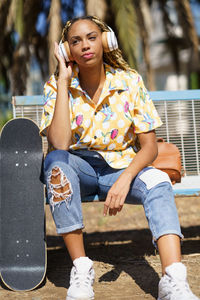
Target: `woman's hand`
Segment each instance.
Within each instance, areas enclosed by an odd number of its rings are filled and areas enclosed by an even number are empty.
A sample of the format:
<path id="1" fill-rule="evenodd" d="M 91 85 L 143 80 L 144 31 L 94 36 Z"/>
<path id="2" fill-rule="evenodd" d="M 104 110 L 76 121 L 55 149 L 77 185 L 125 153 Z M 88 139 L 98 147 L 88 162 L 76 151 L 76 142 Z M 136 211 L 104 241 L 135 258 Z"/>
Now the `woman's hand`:
<path id="1" fill-rule="evenodd" d="M 69 81 L 69 80 L 71 77 L 72 73 L 72 69 L 73 63 L 71 62 L 68 63 L 68 67 L 66 64 L 65 60 L 59 53 L 59 47 L 57 42 L 55 42 L 54 54 L 56 59 L 57 59 L 58 63 L 59 74 L 59 78 L 58 79 Z"/>
<path id="2" fill-rule="evenodd" d="M 107 195 L 104 205 L 104 215 L 106 215 L 109 209 L 109 215 L 115 215 L 122 210 L 123 205 L 130 188 L 130 185 L 132 181 L 141 170 L 145 167 L 151 164 L 155 159 L 157 155 L 158 151 L 157 147 L 155 131 L 149 131 L 151 132 L 142 133 L 138 135 L 139 140 L 141 147 L 140 151 L 138 151 L 136 155 L 130 164 L 119 177 L 110 189 Z"/>
<path id="3" fill-rule="evenodd" d="M 110 216 L 115 215 L 122 210 L 126 197 L 129 191 L 132 178 L 131 173 L 130 176 L 126 172 L 122 173 L 112 186 L 108 192 L 104 205 L 104 216 L 106 216 L 109 209 L 109 214 Z"/>

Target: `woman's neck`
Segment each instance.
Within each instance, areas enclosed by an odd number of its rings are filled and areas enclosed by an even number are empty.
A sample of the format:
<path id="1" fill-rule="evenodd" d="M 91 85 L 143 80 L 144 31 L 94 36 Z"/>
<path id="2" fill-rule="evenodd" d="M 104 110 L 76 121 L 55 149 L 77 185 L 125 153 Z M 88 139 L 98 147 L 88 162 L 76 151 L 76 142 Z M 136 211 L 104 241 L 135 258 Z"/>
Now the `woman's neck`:
<path id="1" fill-rule="evenodd" d="M 105 79 L 105 73 L 104 66 L 105 65 L 101 64 L 97 67 L 96 65 L 93 69 L 92 67 L 88 68 L 84 68 L 84 69 L 80 67 L 79 70 L 79 76 L 80 84 L 83 90 L 85 90 L 93 101 L 96 103 L 98 102 L 98 99 L 100 95 L 103 88 L 104 83 Z"/>

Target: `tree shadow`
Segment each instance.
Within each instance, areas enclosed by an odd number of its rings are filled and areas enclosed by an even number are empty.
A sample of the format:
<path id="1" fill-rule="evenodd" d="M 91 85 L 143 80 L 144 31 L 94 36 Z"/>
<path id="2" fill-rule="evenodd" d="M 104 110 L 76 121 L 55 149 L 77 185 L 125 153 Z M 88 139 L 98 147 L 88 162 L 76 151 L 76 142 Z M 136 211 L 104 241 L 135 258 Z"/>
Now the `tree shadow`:
<path id="1" fill-rule="evenodd" d="M 99 278 L 99 282 L 111 282 L 116 281 L 122 272 L 129 274 L 138 286 L 145 291 L 145 293 L 150 294 L 155 298 L 157 295 L 157 286 L 159 281 L 159 277 L 158 275 L 145 258 L 145 256 L 153 255 L 155 254 L 155 250 L 152 244 L 150 231 L 146 229 L 139 230 L 114 231 L 104 232 L 84 233 L 84 237 L 86 252 L 91 259 L 95 261 L 106 263 L 113 265 L 112 270 L 107 272 Z M 48 259 L 47 278 L 57 286 L 68 288 L 69 277 L 72 264 L 69 255 L 68 255 L 61 237 L 49 236 L 47 237 L 48 253 Z M 57 247 L 57 249 L 53 250 L 53 245 Z M 59 270 L 56 276 L 55 270 Z"/>
<path id="2" fill-rule="evenodd" d="M 155 299 L 157 296 L 157 288 L 160 277 L 147 260 L 146 257 L 155 255 L 155 249 L 152 243 L 152 239 L 149 229 L 139 229 L 137 230 L 122 230 L 103 232 L 84 233 L 84 238 L 86 253 L 92 260 L 113 265 L 112 270 L 105 273 L 99 278 L 99 282 L 111 282 L 116 281 L 122 272 L 127 273 L 146 294 L 151 294 Z M 47 236 L 48 256 L 47 278 L 57 286 L 61 286 L 67 288 L 69 287 L 69 279 L 72 263 L 64 244 L 63 239 L 59 236 Z M 182 228 L 183 234 L 187 240 L 183 240 L 182 247 L 182 254 L 200 253 L 200 246 L 199 239 L 194 240 L 189 238 L 199 238 L 200 226 L 192 226 L 190 227 Z"/>
<path id="3" fill-rule="evenodd" d="M 188 255 L 198 253 L 200 253 L 200 238 L 199 240 L 200 232 L 200 225 L 196 226 L 183 227 L 181 228 L 184 238 L 182 246 L 182 254 L 184 255 Z"/>

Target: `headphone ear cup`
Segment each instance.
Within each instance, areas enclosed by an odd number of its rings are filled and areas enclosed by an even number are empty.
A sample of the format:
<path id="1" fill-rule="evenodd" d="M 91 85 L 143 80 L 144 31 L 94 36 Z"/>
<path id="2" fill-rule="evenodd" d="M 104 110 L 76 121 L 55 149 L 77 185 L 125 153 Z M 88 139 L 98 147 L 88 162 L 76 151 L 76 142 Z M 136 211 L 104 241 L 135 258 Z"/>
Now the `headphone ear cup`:
<path id="1" fill-rule="evenodd" d="M 118 44 L 117 39 L 114 32 L 112 31 L 105 32 L 105 30 L 102 34 L 102 41 L 104 52 L 110 52 L 114 50 L 118 49 Z"/>
<path id="2" fill-rule="evenodd" d="M 59 54 L 67 61 L 65 62 L 73 61 L 73 60 L 70 50 L 69 45 L 67 41 L 63 42 L 65 43 L 60 42 L 59 45 Z"/>

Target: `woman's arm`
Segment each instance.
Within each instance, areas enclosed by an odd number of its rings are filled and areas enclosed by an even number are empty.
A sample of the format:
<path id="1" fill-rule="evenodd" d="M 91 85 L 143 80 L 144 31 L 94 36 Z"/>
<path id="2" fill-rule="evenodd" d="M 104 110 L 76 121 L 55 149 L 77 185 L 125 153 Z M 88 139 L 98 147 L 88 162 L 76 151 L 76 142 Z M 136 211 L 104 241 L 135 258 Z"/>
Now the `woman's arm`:
<path id="1" fill-rule="evenodd" d="M 145 167 L 153 162 L 156 158 L 158 154 L 158 150 L 155 131 L 149 131 L 151 132 L 142 133 L 138 134 L 138 136 L 141 148 L 137 153 L 133 160 L 124 172 L 129 179 L 131 183 L 132 181 L 137 174 Z"/>
<path id="2" fill-rule="evenodd" d="M 59 54 L 58 47 L 58 43 L 55 43 L 55 47 L 54 54 L 58 62 L 59 74 L 57 82 L 57 94 L 55 108 L 54 113 L 51 124 L 47 129 L 47 138 L 50 144 L 51 144 L 57 149 L 63 150 L 67 150 L 71 143 L 71 134 L 70 115 L 69 108 L 68 85 L 70 78 L 72 74 L 72 62 L 67 67 L 64 60 Z"/>
<path id="3" fill-rule="evenodd" d="M 119 177 L 110 189 L 107 195 L 106 200 L 104 204 L 104 215 L 106 215 L 109 209 L 109 215 L 116 215 L 122 208 L 127 195 L 129 191 L 131 182 L 140 171 L 145 167 L 150 164 L 156 159 L 158 152 L 156 139 L 156 135 L 154 131 L 149 131 L 151 132 L 137 134 L 138 136 L 141 147 L 140 151 L 138 151 L 136 155 L 130 164 Z"/>

